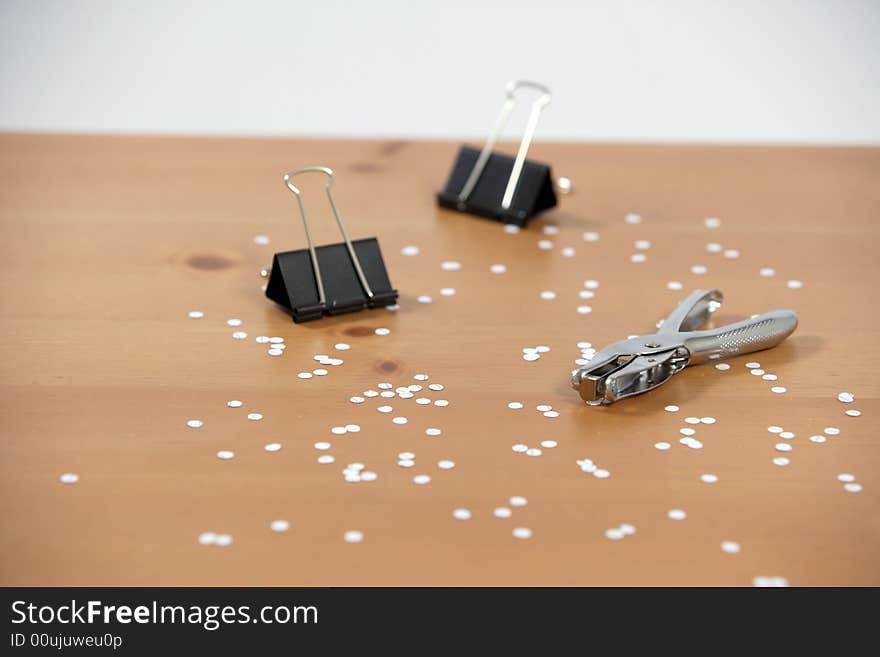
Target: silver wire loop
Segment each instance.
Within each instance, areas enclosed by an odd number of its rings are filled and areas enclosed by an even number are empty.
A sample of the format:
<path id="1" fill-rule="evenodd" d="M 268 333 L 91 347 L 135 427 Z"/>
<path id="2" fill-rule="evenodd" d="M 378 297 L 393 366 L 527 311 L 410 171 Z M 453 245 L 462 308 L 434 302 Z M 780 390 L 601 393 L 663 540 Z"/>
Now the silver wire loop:
<path id="1" fill-rule="evenodd" d="M 521 80 L 507 82 L 505 89 L 505 99 L 502 109 L 476 162 L 458 197 L 459 202 L 463 203 L 469 198 L 481 176 L 501 132 L 507 123 L 516 103 L 515 92 L 522 88 L 532 88 L 541 92 L 541 96 L 533 102 L 530 114 L 504 194 L 501 205 L 504 210 L 509 210 L 520 178 L 526 157 L 542 110 L 550 103 L 551 95 L 550 89 L 539 83 Z"/>
<path id="2" fill-rule="evenodd" d="M 302 218 L 316 281 L 319 298 L 321 305 L 326 303 L 323 279 L 312 239 L 308 220 L 300 189 L 291 183 L 291 178 L 300 174 L 308 172 L 316 172 L 323 173 L 329 177 L 325 188 L 334 216 L 342 235 L 353 264 L 362 287 L 369 298 L 373 299 L 373 293 L 367 281 L 358 257 L 355 252 L 346 230 L 332 193 L 332 188 L 335 178 L 333 170 L 328 167 L 320 166 L 306 166 L 291 171 L 284 174 L 283 180 L 287 188 L 296 196 Z"/>

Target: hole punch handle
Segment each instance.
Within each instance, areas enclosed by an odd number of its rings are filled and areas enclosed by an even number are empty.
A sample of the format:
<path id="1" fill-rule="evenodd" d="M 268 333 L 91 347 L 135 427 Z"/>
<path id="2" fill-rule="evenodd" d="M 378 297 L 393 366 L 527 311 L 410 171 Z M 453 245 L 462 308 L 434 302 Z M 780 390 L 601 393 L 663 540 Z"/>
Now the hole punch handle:
<path id="1" fill-rule="evenodd" d="M 720 290 L 714 289 L 712 290 L 697 290 L 684 299 L 666 319 L 664 319 L 658 330 L 658 334 L 664 334 L 693 331 L 707 322 L 710 317 L 721 305 L 723 301 L 723 295 Z"/>
<path id="2" fill-rule="evenodd" d="M 373 299 L 374 295 L 367 281 L 358 257 L 350 240 L 332 193 L 332 188 L 335 178 L 333 170 L 324 166 L 306 166 L 291 171 L 284 174 L 283 180 L 287 188 L 296 196 L 303 222 L 320 302 L 322 306 L 326 305 L 326 301 L 323 281 L 317 256 L 312 239 L 308 220 L 300 189 L 291 182 L 291 178 L 300 174 L 310 172 L 319 172 L 328 176 L 328 180 L 325 188 L 335 219 L 343 237 L 345 244 L 361 285 L 368 298 Z"/>
<path id="3" fill-rule="evenodd" d="M 526 158 L 541 112 L 550 102 L 552 95 L 549 88 L 537 82 L 521 80 L 515 80 L 507 83 L 505 90 L 505 99 L 500 113 L 476 162 L 458 196 L 459 203 L 467 201 L 477 184 L 501 132 L 504 128 L 516 103 L 515 94 L 518 89 L 529 88 L 538 90 L 542 93 L 533 103 L 529 117 L 500 206 L 505 210 L 510 209 Z"/>
<path id="4" fill-rule="evenodd" d="M 744 354 L 771 348 L 777 346 L 795 330 L 798 324 L 798 319 L 794 310 L 774 310 L 752 318 L 707 331 L 697 331 L 684 340 L 684 344 L 691 354 L 689 365 L 702 363 L 712 359 Z"/>

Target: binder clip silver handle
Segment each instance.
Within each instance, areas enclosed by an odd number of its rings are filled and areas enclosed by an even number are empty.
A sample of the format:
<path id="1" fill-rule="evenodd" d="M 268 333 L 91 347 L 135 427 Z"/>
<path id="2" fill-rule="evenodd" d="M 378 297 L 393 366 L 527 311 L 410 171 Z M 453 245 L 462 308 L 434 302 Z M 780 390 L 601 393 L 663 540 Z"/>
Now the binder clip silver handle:
<path id="1" fill-rule="evenodd" d="M 300 189 L 291 182 L 291 178 L 300 174 L 310 172 L 318 172 L 327 175 L 326 193 L 335 218 L 361 285 L 368 298 L 373 299 L 374 295 L 368 283 L 359 259 L 353 247 L 334 199 L 332 189 L 335 177 L 332 168 L 321 166 L 305 166 L 284 174 L 283 180 L 288 189 L 296 196 L 302 218 L 315 277 L 319 298 L 321 305 L 326 305 L 326 300 L 323 279 L 310 231 L 310 227 Z"/>
<path id="2" fill-rule="evenodd" d="M 529 117 L 503 197 L 501 207 L 505 210 L 509 210 L 521 175 L 524 163 L 542 111 L 550 102 L 552 96 L 549 88 L 539 83 L 521 80 L 515 80 L 507 83 L 505 90 L 505 98 L 501 111 L 477 160 L 458 196 L 459 202 L 463 204 L 472 193 L 488 161 L 494 147 L 516 104 L 516 91 L 522 88 L 537 89 L 541 94 L 533 103 Z"/>

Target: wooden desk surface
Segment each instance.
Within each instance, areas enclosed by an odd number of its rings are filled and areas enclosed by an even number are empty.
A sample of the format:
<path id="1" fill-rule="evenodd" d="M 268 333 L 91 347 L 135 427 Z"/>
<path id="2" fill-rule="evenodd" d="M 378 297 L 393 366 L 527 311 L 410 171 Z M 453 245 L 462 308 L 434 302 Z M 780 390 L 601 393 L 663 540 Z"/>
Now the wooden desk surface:
<path id="1" fill-rule="evenodd" d="M 878 385 L 880 322 L 877 305 L 880 150 L 860 149 L 535 144 L 530 155 L 574 180 L 577 192 L 519 234 L 506 234 L 500 224 L 435 208 L 433 194 L 446 178 L 457 144 L 412 142 L 131 138 L 0 135 L 0 272 L 2 276 L 0 364 L 0 585 L 751 585 L 756 577 L 782 577 L 792 585 L 880 585 L 880 461 Z M 655 392 L 605 408 L 586 407 L 566 383 L 582 340 L 599 348 L 628 334 L 646 332 L 692 288 L 719 287 L 727 297 L 716 324 L 787 306 L 800 314 L 799 330 L 779 348 L 731 360 L 729 372 L 705 366 L 687 369 Z M 401 292 L 399 311 L 376 310 L 297 325 L 264 298 L 258 273 L 275 252 L 305 246 L 294 200 L 280 182 L 285 169 L 323 163 L 337 170 L 336 198 L 353 237 L 378 236 L 393 283 Z M 379 397 L 348 401 L 383 382 L 396 386 L 443 384 L 415 395 L 450 401 L 447 407 Z M 318 179 L 303 183 L 318 242 L 337 241 Z M 689 416 L 717 418 L 717 423 L 694 425 L 702 450 L 678 443 Z M 317 367 L 315 353 L 345 359 L 325 376 L 296 377 Z M 379 478 L 348 484 L 341 470 L 358 461 Z M 534 458 L 511 450 L 519 442 L 534 447 L 549 439 L 559 444 Z M 257 336 L 283 336 L 284 356 L 271 357 Z M 587 457 L 611 474 L 605 480 L 581 471 L 576 461 Z M 205 531 L 233 537 L 227 547 L 198 543 Z M 646 262 L 631 263 L 635 240 L 650 240 Z M 550 346 L 535 363 L 521 359 L 523 347 Z M 593 300 L 580 299 L 586 278 L 600 281 Z M 736 259 L 706 250 L 710 241 L 740 252 Z M 849 493 L 837 476 L 850 472 L 863 490 Z M 612 541 L 605 530 L 633 525 L 636 533 Z M 750 360 L 779 379 L 772 383 L 749 373 Z M 330 428 L 357 423 L 361 432 L 335 436 Z M 415 467 L 399 467 L 398 453 L 414 452 Z M 828 426 L 841 429 L 823 443 L 810 442 Z M 774 424 L 796 435 L 787 441 L 767 431 Z M 364 532 L 360 544 L 342 540 L 350 529 Z M 535 408 L 550 404 L 560 415 L 549 419 Z M 289 520 L 287 532 L 270 530 L 272 520 Z M 493 517 L 495 507 L 511 507 L 512 518 Z M 854 404 L 837 401 L 842 390 L 856 394 Z M 724 540 L 740 544 L 738 554 L 721 550 Z M 452 517 L 458 507 L 472 511 L 468 521 Z M 532 530 L 528 540 L 512 536 L 516 527 Z M 62 473 L 77 473 L 78 483 L 60 483 Z M 684 521 L 668 518 L 671 508 L 687 512 Z M 441 268 L 445 260 L 461 262 L 458 272 Z M 510 506 L 510 496 L 526 497 L 527 506 Z M 706 228 L 705 217 L 721 218 L 719 228 Z M 626 213 L 641 214 L 641 224 L 626 223 Z M 491 264 L 506 264 L 506 274 L 491 274 Z"/>

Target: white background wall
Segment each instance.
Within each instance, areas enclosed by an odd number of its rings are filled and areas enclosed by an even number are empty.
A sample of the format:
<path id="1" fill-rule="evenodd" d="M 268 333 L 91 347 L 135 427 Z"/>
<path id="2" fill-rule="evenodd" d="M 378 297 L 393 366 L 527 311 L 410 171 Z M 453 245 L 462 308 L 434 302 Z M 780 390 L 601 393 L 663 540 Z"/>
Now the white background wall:
<path id="1" fill-rule="evenodd" d="M 555 93 L 536 138 L 674 141 L 880 143 L 880 0 L 691 0 L 635 1 L 485 0 L 425 2 L 414 0 L 316 0 L 204 2 L 145 0 L 89 1 L 0 0 L 0 130 L 438 137 L 484 136 L 499 108 L 506 79 L 527 77 L 547 83 Z M 524 110 L 510 123 L 512 132 L 524 123 Z"/>

